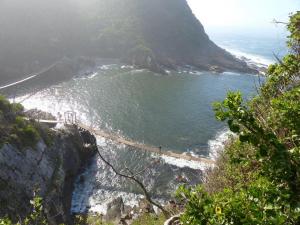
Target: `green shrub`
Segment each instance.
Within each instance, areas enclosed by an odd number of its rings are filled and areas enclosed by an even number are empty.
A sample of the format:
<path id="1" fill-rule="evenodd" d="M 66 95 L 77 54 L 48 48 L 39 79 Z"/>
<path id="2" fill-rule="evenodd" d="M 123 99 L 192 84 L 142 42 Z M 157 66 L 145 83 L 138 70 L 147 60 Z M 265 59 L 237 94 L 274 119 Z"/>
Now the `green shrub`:
<path id="1" fill-rule="evenodd" d="M 9 102 L 4 96 L 0 95 L 0 111 L 4 112 L 2 113 L 7 113 L 10 109 L 10 104 Z"/>
<path id="2" fill-rule="evenodd" d="M 210 195 L 200 186 L 193 188 L 187 188 L 183 187 L 179 188 L 177 195 L 179 199 L 186 201 L 185 212 L 181 218 L 183 224 L 197 225 L 218 224 L 237 224 L 250 225 L 255 224 L 260 225 L 265 225 L 296 224 L 300 215 L 300 208 L 294 208 L 289 201 L 290 195 L 289 190 L 281 187 L 261 176 L 257 181 L 250 183 L 248 187 L 235 191 L 231 189 L 224 189 L 223 191 Z"/>
<path id="3" fill-rule="evenodd" d="M 22 114 L 24 110 L 23 104 L 22 106 L 20 103 L 12 103 L 11 106 L 13 112 L 17 115 Z"/>
<path id="4" fill-rule="evenodd" d="M 40 136 L 38 132 L 31 124 L 27 125 L 23 128 L 18 129 L 18 136 L 21 140 L 21 141 L 25 146 L 23 147 L 30 147 L 36 145 L 40 138 Z"/>
<path id="5" fill-rule="evenodd" d="M 32 211 L 25 219 L 21 220 L 18 221 L 20 222 L 14 223 L 8 218 L 0 218 L 0 225 L 48 225 L 45 214 L 44 213 L 43 202 L 42 198 L 38 197 L 36 197 L 31 201 L 30 202 L 32 206 Z"/>
<path id="6" fill-rule="evenodd" d="M 12 221 L 7 218 L 3 218 L 1 219 L 0 217 L 0 225 L 13 225 L 13 223 L 11 222 Z"/>
<path id="7" fill-rule="evenodd" d="M 132 225 L 163 225 L 166 219 L 164 215 L 162 214 L 158 215 L 145 213 L 134 221 L 133 221 Z"/>
<path id="8" fill-rule="evenodd" d="M 25 119 L 19 116 L 18 115 L 15 119 L 15 123 L 17 127 L 23 127 L 27 124 L 26 123 Z"/>
<path id="9" fill-rule="evenodd" d="M 24 113 L 24 109 L 22 105 L 18 103 L 10 103 L 4 97 L 0 95 L 0 148 L 5 144 L 11 144 L 16 146 L 21 149 L 27 147 L 34 147 L 40 139 L 43 139 L 45 143 L 49 146 L 53 143 L 53 139 L 51 131 L 47 128 L 42 126 L 38 123 L 34 121 L 28 121 L 23 118 Z"/>

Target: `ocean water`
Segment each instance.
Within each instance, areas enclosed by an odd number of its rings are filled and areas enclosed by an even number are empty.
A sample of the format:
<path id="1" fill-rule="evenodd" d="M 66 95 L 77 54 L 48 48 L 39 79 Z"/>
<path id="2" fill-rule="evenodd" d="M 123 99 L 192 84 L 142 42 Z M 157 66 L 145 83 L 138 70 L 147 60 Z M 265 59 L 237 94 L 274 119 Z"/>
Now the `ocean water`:
<path id="1" fill-rule="evenodd" d="M 25 92 L 14 100 L 24 103 L 25 108 L 36 108 L 56 114 L 71 110 L 76 112 L 80 121 L 95 128 L 100 128 L 120 135 L 138 142 L 162 147 L 163 151 L 171 150 L 183 154 L 188 153 L 209 158 L 217 158 L 217 152 L 221 150 L 230 133 L 224 124 L 215 120 L 212 106 L 213 102 L 223 100 L 229 90 L 234 91 L 240 90 L 246 99 L 250 98 L 256 94 L 256 89 L 264 79 L 257 75 L 243 74 L 228 72 L 220 74 L 183 69 L 177 72 L 172 71 L 167 75 L 160 75 L 144 70 L 138 70 L 126 65 L 115 64 L 98 67 L 91 76 L 78 77 L 66 82 L 43 89 L 35 93 Z M 203 170 L 208 166 L 183 160 L 179 160 L 168 157 L 160 157 L 123 145 L 118 144 L 100 137 L 96 137 L 101 153 L 116 167 L 124 172 L 124 167 L 136 172 L 144 171 L 139 175 L 154 197 L 161 201 L 170 197 L 181 182 L 176 178 L 181 175 L 191 184 L 202 183 Z M 105 213 L 107 203 L 117 196 L 122 196 L 126 204 L 135 205 L 142 196 L 139 188 L 134 184 L 115 175 L 99 158 L 95 157 L 82 175 L 78 177 L 73 197 L 72 208 L 73 213 L 91 211 Z M 211 37 L 216 43 L 234 54 L 248 58 L 254 63 L 267 65 L 275 61 L 272 52 L 279 51 L 274 43 L 279 40 L 254 38 L 231 35 L 220 35 L 216 34 Z M 280 43 L 284 43 L 283 38 Z"/>
<path id="2" fill-rule="evenodd" d="M 276 62 L 277 61 L 276 57 L 281 58 L 287 53 L 286 42 L 287 33 L 281 28 L 278 28 L 277 32 L 271 32 L 270 34 L 260 31 L 261 32 L 256 31 L 252 33 L 247 31 L 247 33 L 238 31 L 219 31 L 213 30 L 209 32 L 210 37 L 216 44 L 225 49 L 231 53 L 239 57 L 245 57 L 255 63 L 261 65 L 268 65 Z"/>

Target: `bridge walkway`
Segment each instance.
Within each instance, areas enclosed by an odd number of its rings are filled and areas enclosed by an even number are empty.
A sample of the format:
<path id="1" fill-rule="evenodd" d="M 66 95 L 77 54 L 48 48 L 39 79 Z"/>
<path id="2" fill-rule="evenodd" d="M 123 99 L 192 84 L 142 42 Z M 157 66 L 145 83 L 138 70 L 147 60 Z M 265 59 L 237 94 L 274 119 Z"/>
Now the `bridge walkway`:
<path id="1" fill-rule="evenodd" d="M 211 166 L 215 164 L 215 161 L 212 160 L 207 158 L 198 157 L 186 154 L 182 154 L 176 153 L 176 151 L 175 150 L 167 149 L 166 150 L 161 148 L 162 147 L 157 147 L 146 144 L 140 143 L 133 140 L 130 140 L 116 134 L 110 133 L 102 130 L 94 129 L 93 128 L 82 123 L 78 122 L 71 117 L 67 115 L 71 112 L 67 112 L 65 115 L 65 121 L 46 120 L 40 119 L 42 120 L 37 120 L 38 122 L 47 124 L 51 125 L 55 125 L 59 123 L 62 123 L 68 125 L 76 125 L 77 127 L 90 132 L 91 133 L 97 136 L 103 137 L 107 139 L 111 140 L 117 143 L 123 144 L 128 146 L 133 147 L 142 151 L 144 151 L 157 154 L 162 156 L 166 156 L 178 159 L 182 159 L 186 160 L 191 161 L 202 163 L 208 166 Z"/>

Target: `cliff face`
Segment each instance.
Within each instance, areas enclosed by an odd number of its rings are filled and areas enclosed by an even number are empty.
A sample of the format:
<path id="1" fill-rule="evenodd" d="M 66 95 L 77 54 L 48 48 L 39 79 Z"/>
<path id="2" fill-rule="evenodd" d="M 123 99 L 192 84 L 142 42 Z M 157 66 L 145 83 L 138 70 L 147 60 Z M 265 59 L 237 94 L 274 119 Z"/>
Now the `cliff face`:
<path id="1" fill-rule="evenodd" d="M 84 142 L 76 128 L 71 127 L 63 131 L 56 131 L 51 146 L 47 145 L 41 139 L 36 146 L 23 149 L 7 144 L 2 146 L 0 150 L 0 200 L 1 204 L 0 211 L 0 217 L 7 215 L 15 219 L 24 217 L 31 210 L 30 201 L 33 197 L 34 192 L 38 195 L 42 197 L 48 221 L 52 224 L 58 224 L 62 222 L 68 224 L 70 220 L 70 206 L 74 180 L 79 171 L 93 154 L 95 153 L 93 147 L 85 147 Z"/>

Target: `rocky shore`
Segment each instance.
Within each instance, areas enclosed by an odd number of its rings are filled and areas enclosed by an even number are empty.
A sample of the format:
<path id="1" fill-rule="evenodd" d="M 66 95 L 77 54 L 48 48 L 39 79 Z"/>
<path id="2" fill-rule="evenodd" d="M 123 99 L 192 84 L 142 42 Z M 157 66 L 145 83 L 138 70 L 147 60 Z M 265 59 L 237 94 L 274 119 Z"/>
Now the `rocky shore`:
<path id="1" fill-rule="evenodd" d="M 80 129 L 75 125 L 64 125 L 64 127 L 59 129 L 53 128 L 49 129 L 46 124 L 39 124 L 45 133 L 46 131 L 51 138 L 51 143 L 47 140 L 40 139 L 36 145 L 31 147 L 18 147 L 13 144 L 4 144 L 0 149 L 0 219 L 7 216 L 15 222 L 19 221 L 32 212 L 32 207 L 31 203 L 36 195 L 42 198 L 45 215 L 49 224 L 54 225 L 62 224 L 71 225 L 78 216 L 82 218 L 93 218 L 97 221 L 106 221 L 115 224 L 131 224 L 132 222 L 145 215 L 150 215 L 156 217 L 159 210 L 154 210 L 153 206 L 145 199 L 140 199 L 138 206 L 132 206 L 126 205 L 121 197 L 117 197 L 107 204 L 107 211 L 105 215 L 99 214 L 92 214 L 88 212 L 76 215 L 71 213 L 72 195 L 76 178 L 81 177 L 82 173 L 89 164 L 97 151 L 97 145 L 95 137 L 87 131 Z M 56 119 L 52 114 L 33 109 L 28 111 L 24 112 L 25 116 L 33 120 L 43 119 L 52 120 Z M 175 202 L 165 203 L 169 209 L 176 207 Z"/>

